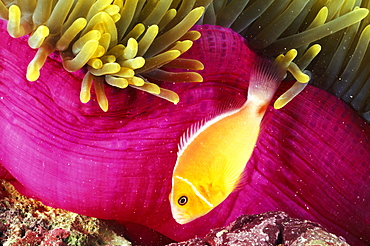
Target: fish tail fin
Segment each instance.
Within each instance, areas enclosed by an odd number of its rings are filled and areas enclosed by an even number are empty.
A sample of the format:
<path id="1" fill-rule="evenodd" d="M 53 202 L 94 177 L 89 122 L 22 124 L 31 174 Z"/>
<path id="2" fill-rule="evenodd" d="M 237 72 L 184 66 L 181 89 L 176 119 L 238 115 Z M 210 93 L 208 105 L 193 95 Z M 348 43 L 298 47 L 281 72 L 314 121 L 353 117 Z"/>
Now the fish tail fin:
<path id="1" fill-rule="evenodd" d="M 281 82 L 284 78 L 286 74 L 286 70 L 276 62 L 271 61 L 266 58 L 257 57 L 253 68 L 251 73 L 248 91 L 248 98 L 247 102 L 254 100 L 258 101 L 265 105 L 270 103 Z"/>

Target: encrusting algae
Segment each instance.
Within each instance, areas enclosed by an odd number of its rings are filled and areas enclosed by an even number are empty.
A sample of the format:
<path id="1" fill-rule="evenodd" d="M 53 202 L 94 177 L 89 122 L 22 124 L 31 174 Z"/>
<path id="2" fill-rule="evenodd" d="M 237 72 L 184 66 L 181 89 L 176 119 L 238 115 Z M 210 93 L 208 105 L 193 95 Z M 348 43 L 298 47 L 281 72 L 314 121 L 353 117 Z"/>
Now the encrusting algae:
<path id="1" fill-rule="evenodd" d="M 175 92 L 161 88 L 157 85 L 148 81 L 143 75 L 148 78 L 173 82 L 201 82 L 202 78 L 197 72 L 188 72 L 170 73 L 158 68 L 165 65 L 169 67 L 183 68 L 191 70 L 200 70 L 204 67 L 199 61 L 190 59 L 177 59 L 180 55 L 188 50 L 192 45 L 193 41 L 200 37 L 200 33 L 196 31 L 188 31 L 198 20 L 202 15 L 204 11 L 203 3 L 188 0 L 178 1 L 99 0 L 63 0 L 55 1 L 43 0 L 15 1 L 1 0 L 0 5 L 0 18 L 8 20 L 7 28 L 10 35 L 15 38 L 30 34 L 28 43 L 31 48 L 38 50 L 34 58 L 29 64 L 27 71 L 27 80 L 34 81 L 39 78 L 41 69 L 48 55 L 55 51 L 60 51 L 64 68 L 71 72 L 77 71 L 86 65 L 88 70 L 82 82 L 80 97 L 81 101 L 85 103 L 90 100 L 90 91 L 93 81 L 98 102 L 102 110 L 108 111 L 108 100 L 104 91 L 104 83 L 120 88 L 131 87 L 142 90 L 170 101 L 176 104 L 180 99 Z"/>
<path id="2" fill-rule="evenodd" d="M 85 245 L 95 246 L 102 245 L 123 245 L 128 246 L 132 244 L 124 238 L 109 228 L 108 224 L 101 220 L 46 206 L 40 202 L 31 198 L 27 198 L 17 192 L 11 184 L 3 180 L 0 183 L 0 244 L 6 246 L 33 246 L 62 245 L 66 246 Z"/>
<path id="3" fill-rule="evenodd" d="M 249 47 L 261 54 L 269 56 L 275 56 L 293 48 L 298 50 L 296 65 L 303 70 L 307 68 L 312 72 L 312 84 L 331 93 L 346 102 L 366 120 L 370 123 L 370 71 L 368 67 L 370 60 L 370 51 L 369 47 L 370 35 L 370 16 L 368 15 L 370 7 L 370 1 L 366 0 L 283 0 L 279 1 L 267 0 L 214 0 L 207 8 L 199 24 L 212 24 L 229 27 L 247 39 Z M 305 84 L 296 83 L 288 93 L 275 103 L 275 107 L 279 108 L 297 93 L 302 90 Z M 319 50 L 321 46 L 321 52 L 317 59 L 313 60 Z M 321 45 L 319 46 L 312 45 L 307 51 L 307 48 L 313 43 Z M 294 64 L 288 69 L 296 69 Z"/>

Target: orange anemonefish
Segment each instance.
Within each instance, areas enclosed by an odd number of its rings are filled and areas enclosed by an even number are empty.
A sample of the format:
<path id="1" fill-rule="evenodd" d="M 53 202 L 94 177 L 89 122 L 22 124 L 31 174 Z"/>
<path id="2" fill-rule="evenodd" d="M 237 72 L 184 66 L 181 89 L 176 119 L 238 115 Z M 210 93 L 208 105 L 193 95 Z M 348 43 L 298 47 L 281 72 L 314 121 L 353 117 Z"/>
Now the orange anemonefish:
<path id="1" fill-rule="evenodd" d="M 172 178 L 172 189 L 169 197 L 173 218 L 180 224 L 185 224 L 207 213 L 224 201 L 237 185 L 256 144 L 259 134 L 261 121 L 271 100 L 284 77 L 286 70 L 282 67 L 268 60 L 258 57 L 251 74 L 247 100 L 241 108 L 221 114 L 208 121 L 195 124 L 182 136 L 179 146 L 178 156 Z"/>

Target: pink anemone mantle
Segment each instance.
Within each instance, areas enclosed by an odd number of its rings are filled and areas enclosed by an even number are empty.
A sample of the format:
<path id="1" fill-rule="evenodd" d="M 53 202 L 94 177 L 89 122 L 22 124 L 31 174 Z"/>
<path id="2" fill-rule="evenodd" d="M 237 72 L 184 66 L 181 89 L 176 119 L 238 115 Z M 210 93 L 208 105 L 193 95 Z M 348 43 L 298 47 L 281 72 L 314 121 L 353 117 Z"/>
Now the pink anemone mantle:
<path id="1" fill-rule="evenodd" d="M 251 159 L 247 166 L 244 184 L 223 203 L 207 215 L 186 225 L 179 225 L 172 219 L 168 198 L 171 186 L 171 175 L 176 159 L 177 145 L 182 134 L 190 125 L 225 107 L 226 102 L 245 100 L 250 68 L 255 54 L 249 50 L 241 37 L 228 29 L 212 26 L 195 26 L 203 35 L 185 56 L 201 60 L 205 66 L 203 83 L 186 83 L 175 84 L 162 82 L 162 87 L 176 91 L 182 100 L 176 105 L 134 89 L 121 90 L 105 86 L 110 105 L 107 114 L 100 110 L 94 98 L 90 103 L 82 104 L 79 100 L 79 93 L 83 72 L 69 73 L 65 71 L 56 55 L 49 58 L 41 71 L 41 77 L 35 82 L 30 82 L 25 79 L 26 66 L 36 52 L 28 47 L 25 39 L 14 39 L 8 36 L 5 23 L 1 21 L 0 62 L 0 161 L 3 166 L 0 170 L 3 178 L 14 177 L 13 183 L 23 193 L 37 198 L 49 205 L 100 218 L 132 222 L 152 228 L 175 240 L 183 240 L 196 236 L 202 236 L 212 228 L 226 225 L 241 214 L 259 213 L 274 210 L 282 210 L 293 216 L 318 222 L 332 232 L 342 236 L 350 243 L 357 245 L 370 243 L 370 184 L 369 180 L 370 140 L 370 128 L 344 103 L 326 92 L 311 86 L 284 108 L 280 110 L 269 109 L 257 146 Z"/>

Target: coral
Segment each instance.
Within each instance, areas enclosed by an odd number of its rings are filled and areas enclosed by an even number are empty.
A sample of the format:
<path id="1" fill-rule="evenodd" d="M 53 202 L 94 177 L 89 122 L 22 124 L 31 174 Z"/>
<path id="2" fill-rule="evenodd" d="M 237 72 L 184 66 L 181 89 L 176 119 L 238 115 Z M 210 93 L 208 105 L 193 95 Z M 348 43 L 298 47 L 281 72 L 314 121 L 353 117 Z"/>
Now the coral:
<path id="1" fill-rule="evenodd" d="M 44 205 L 40 202 L 23 196 L 18 193 L 11 184 L 3 180 L 0 183 L 1 190 L 0 211 L 1 209 L 0 218 L 1 223 L 0 230 L 0 243 L 5 246 L 72 246 L 125 245 L 131 245 L 128 241 L 111 230 L 108 227 L 104 222 L 95 218 L 91 218 L 59 209 L 55 209 Z"/>

